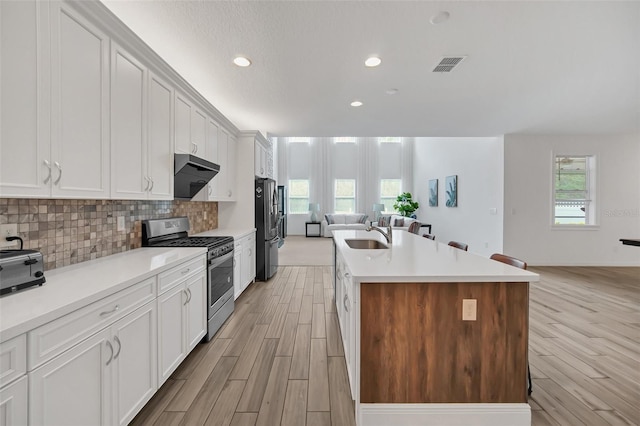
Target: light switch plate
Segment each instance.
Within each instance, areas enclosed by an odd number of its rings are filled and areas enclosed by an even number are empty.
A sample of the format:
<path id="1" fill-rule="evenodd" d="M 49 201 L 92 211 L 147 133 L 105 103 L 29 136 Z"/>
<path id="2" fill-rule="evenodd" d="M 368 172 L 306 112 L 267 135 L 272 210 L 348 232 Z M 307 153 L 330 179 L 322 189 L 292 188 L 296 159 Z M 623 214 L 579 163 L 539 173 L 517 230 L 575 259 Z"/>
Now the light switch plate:
<path id="1" fill-rule="evenodd" d="M 4 224 L 0 226 L 0 248 L 12 247 L 19 244 L 19 241 L 6 241 L 5 237 L 12 236 L 18 236 L 18 228 L 17 224 Z"/>
<path id="2" fill-rule="evenodd" d="M 476 321 L 477 317 L 477 299 L 463 299 L 462 308 L 462 321 Z"/>

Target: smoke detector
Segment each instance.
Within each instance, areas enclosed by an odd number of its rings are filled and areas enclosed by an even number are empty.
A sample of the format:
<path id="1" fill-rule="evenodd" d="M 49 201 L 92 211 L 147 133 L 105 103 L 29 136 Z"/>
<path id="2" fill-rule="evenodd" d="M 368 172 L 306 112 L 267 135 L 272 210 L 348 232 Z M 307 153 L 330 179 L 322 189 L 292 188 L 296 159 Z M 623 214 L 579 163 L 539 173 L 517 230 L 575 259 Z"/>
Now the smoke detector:
<path id="1" fill-rule="evenodd" d="M 443 72 L 450 72 L 468 56 L 450 56 L 441 58 L 440 62 L 436 65 L 432 72 L 442 73 Z"/>

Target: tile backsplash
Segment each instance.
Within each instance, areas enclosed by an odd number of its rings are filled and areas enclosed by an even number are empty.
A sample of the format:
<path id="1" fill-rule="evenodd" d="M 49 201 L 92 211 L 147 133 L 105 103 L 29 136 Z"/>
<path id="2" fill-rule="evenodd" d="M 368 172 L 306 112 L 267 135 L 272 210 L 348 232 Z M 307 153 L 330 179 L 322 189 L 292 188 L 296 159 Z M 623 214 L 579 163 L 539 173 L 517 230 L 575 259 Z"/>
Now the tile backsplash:
<path id="1" fill-rule="evenodd" d="M 18 224 L 18 235 L 24 240 L 24 248 L 38 250 L 44 254 L 45 271 L 141 247 L 142 228 L 141 220 L 181 216 L 188 216 L 190 223 L 190 235 L 218 227 L 218 203 L 185 201 L 101 200 L 46 199 L 24 199 L 0 198 L 0 224 Z M 126 231 L 117 231 L 117 220 L 120 216 L 124 217 Z"/>

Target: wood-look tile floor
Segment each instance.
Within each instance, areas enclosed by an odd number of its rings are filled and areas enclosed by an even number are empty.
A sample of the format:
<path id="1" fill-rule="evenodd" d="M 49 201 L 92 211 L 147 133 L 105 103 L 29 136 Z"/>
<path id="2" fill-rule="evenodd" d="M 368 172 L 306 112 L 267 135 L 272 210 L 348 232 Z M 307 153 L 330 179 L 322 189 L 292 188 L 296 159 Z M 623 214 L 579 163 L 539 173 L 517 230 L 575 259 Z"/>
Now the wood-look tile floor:
<path id="1" fill-rule="evenodd" d="M 194 350 L 133 421 L 133 425 L 296 425 L 320 425 L 349 426 L 355 423 L 333 297 L 330 267 L 282 267 L 272 280 L 252 284 L 236 302 L 235 312 L 211 342 L 198 345 Z M 542 281 L 530 287 L 530 361 L 534 390 L 529 401 L 532 409 L 532 425 L 640 425 L 640 268 L 555 268 L 530 268 L 541 275 Z"/>

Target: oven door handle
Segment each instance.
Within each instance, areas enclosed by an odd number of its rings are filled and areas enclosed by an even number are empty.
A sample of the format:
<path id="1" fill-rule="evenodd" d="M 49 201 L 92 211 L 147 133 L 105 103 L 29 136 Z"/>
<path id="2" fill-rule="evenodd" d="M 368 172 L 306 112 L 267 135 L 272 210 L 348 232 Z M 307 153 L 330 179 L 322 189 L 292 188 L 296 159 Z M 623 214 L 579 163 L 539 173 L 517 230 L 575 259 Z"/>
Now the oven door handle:
<path id="1" fill-rule="evenodd" d="M 211 260 L 209 264 L 209 268 L 213 268 L 221 265 L 225 262 L 233 258 L 233 251 L 230 252 L 222 256 L 212 259 Z"/>

